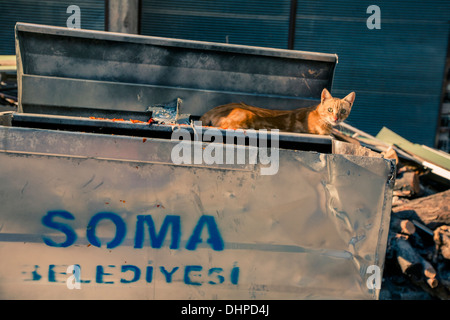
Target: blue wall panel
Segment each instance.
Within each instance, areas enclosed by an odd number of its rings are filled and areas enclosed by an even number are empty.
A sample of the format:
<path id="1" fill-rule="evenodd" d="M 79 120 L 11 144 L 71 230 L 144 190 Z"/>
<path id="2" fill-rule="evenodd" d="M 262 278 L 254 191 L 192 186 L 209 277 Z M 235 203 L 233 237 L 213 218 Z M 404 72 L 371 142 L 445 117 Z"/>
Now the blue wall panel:
<path id="1" fill-rule="evenodd" d="M 336 70 L 332 93 L 342 97 L 351 91 L 356 91 L 356 102 L 348 123 L 371 134 L 376 134 L 383 126 L 387 126 L 397 133 L 414 142 L 433 146 L 434 142 L 441 97 L 442 84 L 449 34 L 449 23 L 450 1 L 377 1 L 381 11 L 381 29 L 367 29 L 366 20 L 371 15 L 365 11 L 374 1 L 299 1 L 297 11 L 295 49 L 313 51 L 333 52 L 338 54 L 339 60 Z"/>
<path id="2" fill-rule="evenodd" d="M 217 0 L 213 1 L 197 0 L 188 1 L 176 0 L 142 0 L 141 34 L 149 35 L 205 41 L 262 46 L 280 48 L 287 48 L 289 22 L 290 0 L 249 0 L 245 1 L 231 0 Z"/>
<path id="3" fill-rule="evenodd" d="M 14 27 L 17 22 L 22 22 L 43 24 L 57 26 L 66 27 L 66 21 L 72 15 L 65 12 L 70 5 L 79 5 L 81 14 L 81 28 L 85 29 L 104 30 L 104 11 L 105 5 L 104 1 L 92 0 L 49 0 L 41 1 L 19 0 L 0 0 L 0 55 L 11 55 L 15 54 L 14 34 Z"/>

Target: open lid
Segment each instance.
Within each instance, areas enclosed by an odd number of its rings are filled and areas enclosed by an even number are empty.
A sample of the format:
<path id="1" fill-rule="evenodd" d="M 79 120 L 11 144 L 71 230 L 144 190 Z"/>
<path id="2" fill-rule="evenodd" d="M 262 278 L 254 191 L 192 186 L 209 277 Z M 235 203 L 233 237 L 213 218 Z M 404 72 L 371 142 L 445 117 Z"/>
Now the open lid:
<path id="1" fill-rule="evenodd" d="M 145 112 L 149 106 L 166 103 L 181 98 L 183 102 L 179 112 L 198 116 L 218 105 L 240 101 L 262 107 L 277 109 L 292 109 L 313 104 L 319 99 L 323 88 L 331 89 L 337 56 L 329 54 L 184 40 L 57 27 L 33 24 L 16 23 L 16 34 L 17 72 L 19 89 L 19 112 L 79 116 L 102 116 L 106 113 L 122 111 L 133 112 Z"/>

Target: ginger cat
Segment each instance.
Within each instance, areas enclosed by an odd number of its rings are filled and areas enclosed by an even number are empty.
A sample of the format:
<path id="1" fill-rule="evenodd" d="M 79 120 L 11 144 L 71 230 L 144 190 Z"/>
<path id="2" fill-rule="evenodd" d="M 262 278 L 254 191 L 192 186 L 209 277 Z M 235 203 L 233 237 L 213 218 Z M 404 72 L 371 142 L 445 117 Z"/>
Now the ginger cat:
<path id="1" fill-rule="evenodd" d="M 317 134 L 324 135 L 330 134 L 332 127 L 345 120 L 349 115 L 355 99 L 355 93 L 352 92 L 342 99 L 332 97 L 327 89 L 323 89 L 321 96 L 321 102 L 317 105 L 305 108 L 301 108 L 293 110 L 276 110 L 266 109 L 250 106 L 243 103 L 232 103 L 216 107 L 205 113 L 200 119 L 203 125 L 219 127 L 223 129 L 278 129 L 282 131 Z"/>

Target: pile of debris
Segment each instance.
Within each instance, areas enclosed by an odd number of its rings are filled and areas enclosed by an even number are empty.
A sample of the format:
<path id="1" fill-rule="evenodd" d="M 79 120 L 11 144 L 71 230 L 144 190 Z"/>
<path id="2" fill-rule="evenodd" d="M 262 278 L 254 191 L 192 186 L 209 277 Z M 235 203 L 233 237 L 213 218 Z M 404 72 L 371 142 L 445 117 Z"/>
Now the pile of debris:
<path id="1" fill-rule="evenodd" d="M 337 139 L 359 145 L 380 153 L 386 158 L 395 159 L 397 166 L 397 175 L 394 188 L 390 227 L 380 299 L 420 300 L 433 299 L 450 299 L 450 154 L 421 145 L 411 143 L 385 127 L 374 137 L 347 124 L 343 124 L 332 133 Z"/>
<path id="2" fill-rule="evenodd" d="M 16 64 L 16 60 L 15 56 L 0 56 L 0 111 L 16 111 L 17 107 L 17 87 Z"/>

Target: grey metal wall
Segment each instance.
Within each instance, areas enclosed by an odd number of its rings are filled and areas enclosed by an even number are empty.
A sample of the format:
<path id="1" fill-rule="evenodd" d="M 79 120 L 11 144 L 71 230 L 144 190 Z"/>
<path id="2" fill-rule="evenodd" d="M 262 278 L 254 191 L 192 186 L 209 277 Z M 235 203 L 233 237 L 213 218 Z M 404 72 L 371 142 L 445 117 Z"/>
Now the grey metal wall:
<path id="1" fill-rule="evenodd" d="M 41 1 L 19 0 L 0 0 L 0 55 L 15 55 L 14 36 L 14 27 L 17 22 L 23 22 L 43 24 L 66 27 L 66 23 L 71 14 L 65 12 L 70 5 L 79 5 L 81 13 L 81 28 L 95 30 L 104 30 L 104 11 L 105 5 L 103 1 L 93 0 L 49 0 Z"/>

